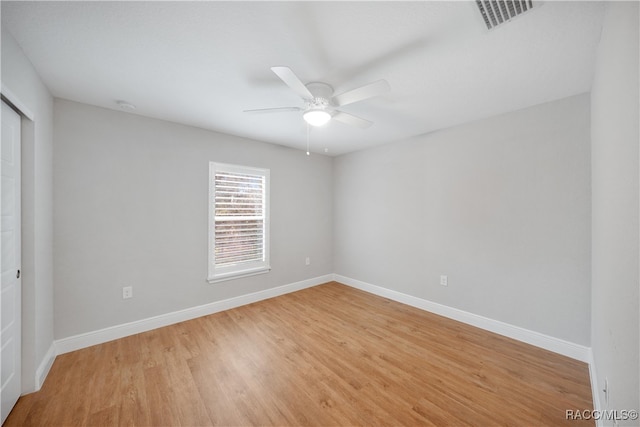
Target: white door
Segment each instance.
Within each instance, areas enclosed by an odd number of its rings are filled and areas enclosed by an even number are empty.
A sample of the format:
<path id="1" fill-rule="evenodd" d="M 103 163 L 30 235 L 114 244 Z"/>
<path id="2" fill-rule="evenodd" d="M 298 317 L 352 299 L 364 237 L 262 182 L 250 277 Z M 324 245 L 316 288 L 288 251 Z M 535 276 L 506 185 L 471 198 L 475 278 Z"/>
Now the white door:
<path id="1" fill-rule="evenodd" d="M 0 117 L 1 127 L 0 171 L 0 271 L 1 275 L 0 310 L 0 387 L 1 407 L 0 418 L 3 423 L 19 397 L 21 390 L 21 281 L 20 277 L 21 251 L 20 205 L 21 201 L 20 182 L 20 131 L 21 117 L 2 101 L 2 108 Z"/>

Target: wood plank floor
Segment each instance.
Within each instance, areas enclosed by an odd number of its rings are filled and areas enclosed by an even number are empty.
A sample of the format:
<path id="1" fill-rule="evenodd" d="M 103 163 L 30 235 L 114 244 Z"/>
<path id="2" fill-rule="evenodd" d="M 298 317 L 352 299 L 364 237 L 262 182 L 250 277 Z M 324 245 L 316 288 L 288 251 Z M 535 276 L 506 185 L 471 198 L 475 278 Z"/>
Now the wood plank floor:
<path id="1" fill-rule="evenodd" d="M 42 389 L 20 398 L 4 426 L 107 426 L 304 425 L 327 426 L 366 425 L 465 425 L 488 426 L 593 425 L 593 422 L 565 420 L 565 410 L 592 409 L 588 367 L 583 363 L 333 282 L 305 290 L 58 356 Z"/>

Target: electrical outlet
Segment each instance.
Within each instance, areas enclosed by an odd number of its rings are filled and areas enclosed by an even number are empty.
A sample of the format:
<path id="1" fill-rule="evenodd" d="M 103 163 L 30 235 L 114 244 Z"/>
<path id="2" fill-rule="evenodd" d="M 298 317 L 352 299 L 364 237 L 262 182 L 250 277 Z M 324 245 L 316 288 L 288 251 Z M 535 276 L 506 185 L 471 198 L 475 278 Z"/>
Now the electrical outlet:
<path id="1" fill-rule="evenodd" d="M 133 297 L 133 295 L 132 286 L 127 286 L 122 288 L 122 298 L 124 299 L 128 299 Z"/>
<path id="2" fill-rule="evenodd" d="M 310 257 L 306 257 L 305 261 L 305 265 L 309 266 L 311 263 Z"/>
<path id="3" fill-rule="evenodd" d="M 440 285 L 444 286 L 448 286 L 448 276 L 444 275 L 441 275 L 440 278 Z"/>

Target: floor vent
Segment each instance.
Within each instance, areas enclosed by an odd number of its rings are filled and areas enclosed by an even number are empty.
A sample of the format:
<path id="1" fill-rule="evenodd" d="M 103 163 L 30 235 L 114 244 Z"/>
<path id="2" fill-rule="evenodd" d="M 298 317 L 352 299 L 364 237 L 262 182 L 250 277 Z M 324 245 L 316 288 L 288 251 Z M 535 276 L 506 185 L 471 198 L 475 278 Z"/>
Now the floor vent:
<path id="1" fill-rule="evenodd" d="M 522 14 L 527 11 L 532 9 L 534 5 L 532 0 L 475 0 L 483 19 L 488 29 L 491 30 L 499 25 L 507 22 L 517 16 Z"/>

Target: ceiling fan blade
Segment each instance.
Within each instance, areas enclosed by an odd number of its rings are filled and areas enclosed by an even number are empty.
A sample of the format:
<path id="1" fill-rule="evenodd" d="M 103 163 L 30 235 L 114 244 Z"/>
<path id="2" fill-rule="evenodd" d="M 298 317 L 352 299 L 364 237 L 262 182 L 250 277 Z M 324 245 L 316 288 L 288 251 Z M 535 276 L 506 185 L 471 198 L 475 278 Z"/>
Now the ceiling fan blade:
<path id="1" fill-rule="evenodd" d="M 343 123 L 361 128 L 367 128 L 371 126 L 372 122 L 358 117 L 351 114 L 340 111 L 337 111 L 331 118 Z"/>
<path id="2" fill-rule="evenodd" d="M 303 109 L 304 108 L 296 107 L 277 107 L 275 108 L 269 108 L 255 109 L 243 110 L 243 112 L 248 113 L 262 113 L 277 112 L 298 111 L 302 111 Z"/>
<path id="3" fill-rule="evenodd" d="M 382 79 L 377 81 L 343 93 L 334 97 L 333 100 L 336 106 L 342 106 L 354 103 L 366 99 L 384 94 L 390 90 L 390 86 L 386 80 Z"/>
<path id="4" fill-rule="evenodd" d="M 301 97 L 306 100 L 311 100 L 314 98 L 310 91 L 307 88 L 289 67 L 281 66 L 275 66 L 270 68 L 278 77 Z"/>

